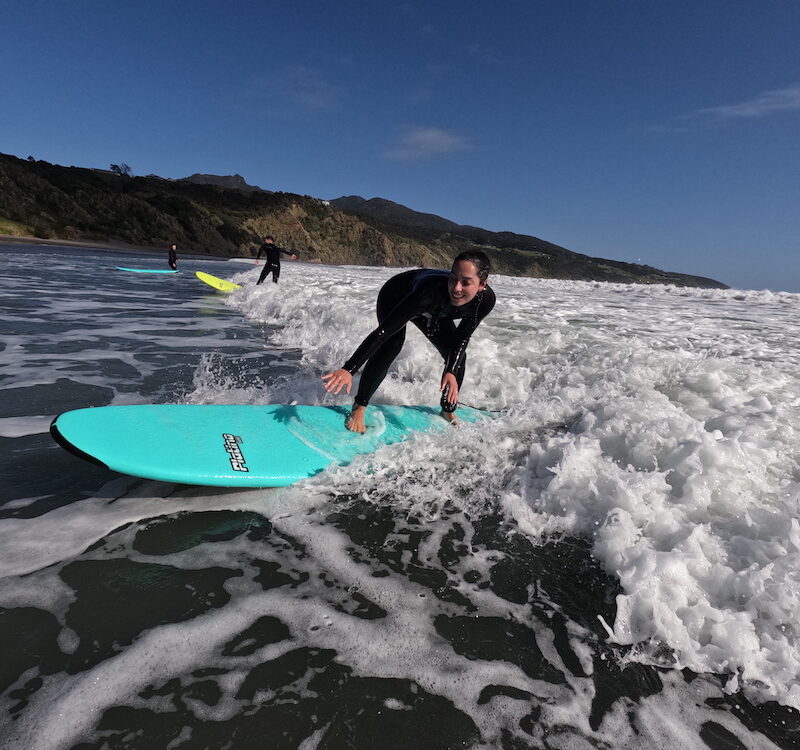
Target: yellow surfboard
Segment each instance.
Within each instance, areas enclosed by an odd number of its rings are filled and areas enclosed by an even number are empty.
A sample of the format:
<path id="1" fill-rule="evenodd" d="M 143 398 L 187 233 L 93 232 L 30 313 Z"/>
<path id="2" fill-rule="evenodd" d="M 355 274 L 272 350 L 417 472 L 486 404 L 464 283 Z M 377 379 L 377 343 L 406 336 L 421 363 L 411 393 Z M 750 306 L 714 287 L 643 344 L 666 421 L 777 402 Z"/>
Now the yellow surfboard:
<path id="1" fill-rule="evenodd" d="M 226 293 L 234 290 L 240 288 L 240 285 L 214 276 L 198 270 L 195 274 L 198 279 L 218 290 Z"/>

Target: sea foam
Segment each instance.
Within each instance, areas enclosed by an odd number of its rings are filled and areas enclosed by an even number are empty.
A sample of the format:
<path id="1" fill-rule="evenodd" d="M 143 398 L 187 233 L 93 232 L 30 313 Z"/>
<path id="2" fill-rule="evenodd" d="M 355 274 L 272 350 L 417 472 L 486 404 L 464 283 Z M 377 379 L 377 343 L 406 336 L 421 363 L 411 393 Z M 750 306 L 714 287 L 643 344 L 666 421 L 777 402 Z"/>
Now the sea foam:
<path id="1" fill-rule="evenodd" d="M 575 534 L 593 539 L 593 554 L 623 585 L 611 638 L 632 647 L 631 658 L 730 675 L 729 690 L 741 687 L 760 699 L 773 699 L 800 708 L 800 529 L 797 521 L 800 497 L 796 436 L 800 421 L 797 295 L 493 277 L 498 304 L 472 338 L 462 396 L 464 402 L 502 412 L 495 418 L 443 441 L 425 438 L 390 448 L 326 477 L 343 493 L 357 488 L 364 496 L 404 498 L 410 509 L 435 515 L 443 502 L 459 502 L 461 485 L 470 485 L 470 511 L 496 500 L 532 539 Z M 375 324 L 374 303 L 379 286 L 396 271 L 385 269 L 314 268 L 295 274 L 289 266 L 279 285 L 246 286 L 226 301 L 250 318 L 275 327 L 268 344 L 298 352 L 301 372 L 295 378 L 296 394 L 312 402 L 347 401 L 326 396 L 315 382 L 321 373 L 338 368 Z M 437 403 L 441 362 L 433 349 L 411 325 L 405 347 L 374 400 L 391 403 Z M 235 279 L 247 283 L 251 271 Z"/>

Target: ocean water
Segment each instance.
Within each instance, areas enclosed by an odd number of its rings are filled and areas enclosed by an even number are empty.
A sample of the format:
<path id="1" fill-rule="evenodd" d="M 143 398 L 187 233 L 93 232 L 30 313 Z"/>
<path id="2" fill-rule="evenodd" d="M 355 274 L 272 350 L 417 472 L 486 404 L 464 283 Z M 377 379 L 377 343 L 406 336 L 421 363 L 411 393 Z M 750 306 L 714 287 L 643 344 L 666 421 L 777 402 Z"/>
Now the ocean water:
<path id="1" fill-rule="evenodd" d="M 323 393 L 318 376 L 339 366 L 374 325 L 375 293 L 395 269 L 284 263 L 280 284 L 253 285 L 260 269 L 242 261 L 182 260 L 177 275 L 124 273 L 113 266 L 166 268 L 166 257 L 40 246 L 1 245 L 4 291 L 0 301 L 0 747 L 12 749 L 223 748 L 791 748 L 800 746 L 800 339 L 799 294 L 650 287 L 492 277 L 499 304 L 472 337 L 462 400 L 493 411 L 493 419 L 389 447 L 290 488 L 241 491 L 172 485 L 122 476 L 77 459 L 54 444 L 47 430 L 56 413 L 86 406 L 145 403 L 349 403 Z M 440 363 L 432 348 L 414 328 L 376 402 L 437 404 Z M 244 284 L 224 297 L 194 278 L 197 269 Z"/>

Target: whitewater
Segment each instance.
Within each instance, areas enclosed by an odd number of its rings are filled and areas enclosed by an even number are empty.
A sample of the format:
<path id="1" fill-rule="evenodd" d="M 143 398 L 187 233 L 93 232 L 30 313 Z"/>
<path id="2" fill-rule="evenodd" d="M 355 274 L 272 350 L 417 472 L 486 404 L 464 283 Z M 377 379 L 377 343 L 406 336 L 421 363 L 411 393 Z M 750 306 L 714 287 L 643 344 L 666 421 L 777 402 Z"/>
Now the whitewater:
<path id="1" fill-rule="evenodd" d="M 65 409 L 114 403 L 350 403 L 324 392 L 319 376 L 340 367 L 374 326 L 376 292 L 398 269 L 284 262 L 279 284 L 254 285 L 260 268 L 244 261 L 185 260 L 175 277 L 112 271 L 113 264 L 164 266 L 157 257 L 9 245 L 0 248 L 9 290 L 0 310 L 0 436 L 5 489 L 0 507 L 0 647 L 17 666 L 0 669 L 0 735 L 6 748 L 25 748 L 212 747 L 223 736 L 240 748 L 278 727 L 270 747 L 368 747 L 378 735 L 387 748 L 424 740 L 428 747 L 794 747 L 800 732 L 800 479 L 797 440 L 800 423 L 800 294 L 491 277 L 497 305 L 472 337 L 460 399 L 490 412 L 491 418 L 438 435 L 421 435 L 283 490 L 236 491 L 168 485 L 123 477 L 69 456 L 48 440 L 49 420 Z M 405 346 L 374 400 L 394 404 L 438 404 L 441 360 L 421 334 L 410 326 Z M 192 277 L 200 269 L 243 285 L 230 295 L 215 294 Z"/>
<path id="2" fill-rule="evenodd" d="M 471 459 L 461 468 L 475 483 L 468 510 L 476 512 L 496 499 L 525 533 L 539 540 L 562 534 L 591 537 L 593 554 L 623 583 L 612 638 L 620 644 L 636 644 L 641 658 L 667 645 L 675 665 L 700 672 L 730 672 L 731 682 L 800 709 L 800 485 L 796 431 L 800 423 L 798 295 L 493 277 L 491 284 L 502 301 L 471 342 L 463 399 L 504 415 L 463 440 L 480 441 L 480 448 L 463 448 Z M 303 352 L 302 362 L 312 374 L 339 366 L 374 326 L 374 292 L 395 271 L 341 268 L 292 277 L 278 296 L 252 286 L 227 301 L 248 318 L 281 327 L 274 343 Z M 333 487 L 403 499 L 409 509 L 435 515 L 444 499 L 451 499 L 448 459 L 454 448 L 429 443 L 425 460 L 441 468 L 421 487 L 407 484 L 404 472 L 336 477 Z M 433 403 L 441 365 L 420 334 L 405 348 L 381 394 L 386 403 Z M 278 389 L 269 397 L 323 400 L 313 375 L 303 389 Z M 567 423 L 566 432 L 532 445 L 529 436 L 548 423 Z M 393 454 L 386 464 L 406 462 Z"/>

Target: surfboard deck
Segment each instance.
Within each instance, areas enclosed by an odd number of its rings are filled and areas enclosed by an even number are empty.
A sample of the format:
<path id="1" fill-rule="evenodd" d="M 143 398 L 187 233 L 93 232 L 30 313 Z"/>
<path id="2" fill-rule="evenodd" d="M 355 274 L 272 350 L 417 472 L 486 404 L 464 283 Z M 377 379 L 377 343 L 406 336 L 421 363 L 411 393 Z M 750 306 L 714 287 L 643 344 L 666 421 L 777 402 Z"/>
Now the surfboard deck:
<path id="1" fill-rule="evenodd" d="M 115 266 L 116 269 L 119 270 L 140 273 L 160 273 L 167 274 L 178 273 L 178 270 L 166 269 L 152 269 L 134 268 Z"/>
<path id="2" fill-rule="evenodd" d="M 226 292 L 230 292 L 241 287 L 239 286 L 241 285 L 214 276 L 201 271 L 196 271 L 195 274 L 198 279 L 213 287 L 219 291 Z"/>
<path id="3" fill-rule="evenodd" d="M 62 447 L 76 455 L 120 473 L 156 480 L 195 485 L 234 487 L 282 487 L 315 475 L 332 465 L 347 465 L 357 456 L 406 439 L 416 432 L 452 429 L 439 414 L 439 409 L 427 406 L 370 405 L 366 413 L 367 434 L 356 434 L 345 429 L 343 422 L 350 410 L 343 406 L 283 405 L 166 405 L 100 406 L 68 411 L 57 416 L 50 426 L 51 435 Z M 458 412 L 459 420 L 473 423 L 487 414 L 468 407 L 461 407 Z"/>

